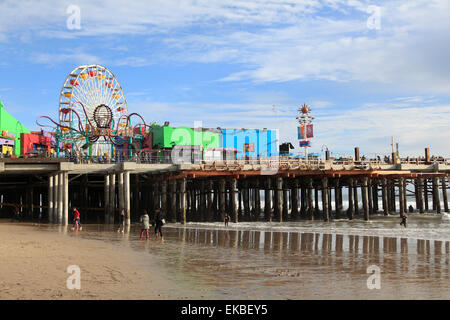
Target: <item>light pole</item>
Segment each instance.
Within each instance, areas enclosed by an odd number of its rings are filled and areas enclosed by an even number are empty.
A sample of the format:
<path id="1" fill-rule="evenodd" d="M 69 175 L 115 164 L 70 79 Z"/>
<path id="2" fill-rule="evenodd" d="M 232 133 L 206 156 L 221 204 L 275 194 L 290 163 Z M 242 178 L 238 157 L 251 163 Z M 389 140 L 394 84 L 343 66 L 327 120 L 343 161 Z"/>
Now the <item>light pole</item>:
<path id="1" fill-rule="evenodd" d="M 313 137 L 312 125 L 312 121 L 314 118 L 310 113 L 311 109 L 304 103 L 303 106 L 298 109 L 299 114 L 296 118 L 300 124 L 299 130 L 300 130 L 298 138 L 300 139 L 299 143 L 300 147 L 304 146 L 305 150 L 305 160 L 308 161 L 308 149 L 310 142 L 309 138 Z"/>

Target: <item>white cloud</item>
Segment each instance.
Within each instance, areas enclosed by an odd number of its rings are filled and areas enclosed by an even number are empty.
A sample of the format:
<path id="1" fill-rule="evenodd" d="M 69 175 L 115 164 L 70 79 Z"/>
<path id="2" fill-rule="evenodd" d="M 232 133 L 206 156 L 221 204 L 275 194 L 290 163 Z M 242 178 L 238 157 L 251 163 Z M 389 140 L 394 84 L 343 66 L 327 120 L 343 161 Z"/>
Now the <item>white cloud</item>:
<path id="1" fill-rule="evenodd" d="M 359 108 L 339 111 L 335 108 L 331 109 L 331 102 L 324 102 L 323 108 L 317 108 L 313 113 L 316 118 L 314 122 L 314 135 L 311 152 L 319 152 L 324 144 L 335 154 L 343 154 L 352 155 L 354 147 L 359 146 L 362 154 L 371 156 L 389 154 L 391 149 L 391 135 L 399 142 L 401 155 L 408 156 L 422 156 L 425 147 L 430 147 L 433 154 L 449 157 L 448 142 L 450 138 L 450 133 L 448 121 L 450 113 L 450 104 L 425 104 L 412 102 L 407 105 L 402 104 L 400 108 L 388 102 L 382 103 L 368 103 Z M 168 120 L 172 126 L 193 126 L 194 121 L 202 121 L 205 127 L 240 128 L 264 128 L 278 129 L 281 142 L 292 142 L 296 147 L 297 143 L 297 128 L 298 124 L 295 118 L 297 111 L 295 107 L 282 104 L 275 112 L 271 104 L 217 104 L 184 102 L 173 103 L 136 101 L 128 105 L 135 111 L 140 113 L 147 119 L 161 123 Z M 416 96 L 417 101 L 427 99 Z M 297 146 L 295 152 L 301 152 Z"/>
<path id="2" fill-rule="evenodd" d="M 76 65 L 95 64 L 100 64 L 102 60 L 98 57 L 90 54 L 85 53 L 79 50 L 75 50 L 74 52 L 68 53 L 41 53 L 33 55 L 31 59 L 34 63 L 46 64 L 47 65 L 52 65 L 69 62 Z"/>
<path id="3" fill-rule="evenodd" d="M 125 2 L 117 0 L 89 1 L 77 1 L 81 11 L 81 30 L 67 30 L 66 25 L 67 14 L 65 10 L 71 1 L 47 1 L 43 2 L 6 0 L 0 3 L 0 42 L 7 32 L 12 37 L 18 34 L 20 39 L 30 39 L 30 32 L 36 32 L 42 37 L 74 38 L 136 34 L 152 38 L 163 46 L 151 53 L 152 59 L 148 58 L 150 51 L 143 46 L 137 52 L 129 51 L 131 55 L 111 64 L 139 67 L 164 61 L 214 63 L 239 63 L 244 69 L 224 77 L 225 81 L 249 80 L 259 82 L 326 79 L 333 81 L 355 81 L 365 83 L 380 83 L 397 87 L 402 90 L 444 93 L 450 90 L 450 49 L 448 45 L 450 38 L 450 2 L 446 0 L 412 0 L 407 2 L 400 0 L 383 1 L 329 0 L 277 1 L 250 0 L 246 1 L 233 0 L 211 1 L 207 0 L 175 1 L 162 0 Z M 381 30 L 368 30 L 366 23 L 369 15 L 366 11 L 369 5 L 383 6 Z M 56 61 L 66 61 L 61 55 Z M 37 60 L 49 61 L 45 56 Z"/>

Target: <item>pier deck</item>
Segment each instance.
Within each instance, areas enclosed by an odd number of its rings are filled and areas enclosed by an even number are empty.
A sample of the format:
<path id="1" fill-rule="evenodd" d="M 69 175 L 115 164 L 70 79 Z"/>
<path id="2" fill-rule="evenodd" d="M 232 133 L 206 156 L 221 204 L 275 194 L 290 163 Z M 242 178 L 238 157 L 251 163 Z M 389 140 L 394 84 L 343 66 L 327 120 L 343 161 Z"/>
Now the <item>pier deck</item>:
<path id="1" fill-rule="evenodd" d="M 69 208 L 75 206 L 81 209 L 83 219 L 113 224 L 120 210 L 125 210 L 128 223 L 138 218 L 143 209 L 152 210 L 160 207 L 168 221 L 222 221 L 225 213 L 229 213 L 234 222 L 255 220 L 280 221 L 303 219 L 320 219 L 327 220 L 345 217 L 352 219 L 361 213 L 364 219 L 369 220 L 371 214 L 381 213 L 386 215 L 408 211 L 406 197 L 414 197 L 417 211 L 448 212 L 447 185 L 450 172 L 450 162 L 447 158 L 436 162 L 403 161 L 393 164 L 376 161 L 286 160 L 230 161 L 174 164 L 170 163 L 137 163 L 133 162 L 76 164 L 63 159 L 0 159 L 0 215 L 8 216 L 8 207 L 16 207 L 25 217 L 34 218 L 41 212 L 44 220 L 65 225 L 69 223 Z M 348 207 L 343 209 L 343 188 L 347 197 Z M 429 204 L 429 196 L 432 201 L 432 208 Z"/>

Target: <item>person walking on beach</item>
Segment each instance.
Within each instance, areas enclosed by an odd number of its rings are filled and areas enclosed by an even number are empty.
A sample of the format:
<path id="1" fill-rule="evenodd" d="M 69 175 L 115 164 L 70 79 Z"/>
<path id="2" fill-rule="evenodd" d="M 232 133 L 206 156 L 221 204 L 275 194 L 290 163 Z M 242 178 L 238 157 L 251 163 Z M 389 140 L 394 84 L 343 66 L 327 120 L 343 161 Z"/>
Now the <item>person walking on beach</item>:
<path id="1" fill-rule="evenodd" d="M 146 210 L 143 210 L 143 213 L 140 218 L 141 226 L 140 240 L 141 238 L 142 240 L 143 233 L 146 232 L 146 239 L 150 238 L 149 237 L 149 234 L 150 220 L 149 216 Z"/>
<path id="2" fill-rule="evenodd" d="M 163 240 L 162 227 L 163 226 L 165 222 L 162 216 L 160 209 L 156 209 L 155 212 L 155 239 L 158 239 L 158 233 L 161 239 L 162 240 Z"/>
<path id="3" fill-rule="evenodd" d="M 400 225 L 403 225 L 406 229 L 407 225 L 407 217 L 406 213 L 402 213 L 402 217 L 401 215 L 402 222 L 401 220 Z"/>
<path id="4" fill-rule="evenodd" d="M 228 224 L 230 220 L 230 217 L 228 213 L 226 213 L 225 216 L 225 221 L 224 219 L 225 225 L 225 227 L 228 227 Z"/>
<path id="5" fill-rule="evenodd" d="M 80 220 L 80 214 L 76 207 L 73 207 L 73 216 L 74 214 L 73 222 L 73 226 L 72 230 L 74 230 L 76 228 L 81 231 L 82 230 L 82 226 Z"/>
<path id="6" fill-rule="evenodd" d="M 124 233 L 125 217 L 125 211 L 123 208 L 120 212 L 119 217 L 119 227 L 117 231 L 119 234 L 120 232 Z"/>

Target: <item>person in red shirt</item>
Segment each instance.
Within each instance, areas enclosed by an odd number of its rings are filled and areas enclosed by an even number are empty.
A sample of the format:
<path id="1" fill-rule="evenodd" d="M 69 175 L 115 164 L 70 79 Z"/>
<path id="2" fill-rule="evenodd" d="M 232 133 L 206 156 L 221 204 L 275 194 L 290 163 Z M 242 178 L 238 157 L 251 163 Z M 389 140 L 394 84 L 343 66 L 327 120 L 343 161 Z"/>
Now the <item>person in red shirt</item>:
<path id="1" fill-rule="evenodd" d="M 82 230 L 82 226 L 80 220 L 80 214 L 78 210 L 77 210 L 75 206 L 73 209 L 73 216 L 74 214 L 73 222 L 73 226 L 72 230 L 76 229 L 75 228 L 75 227 L 81 231 Z"/>

